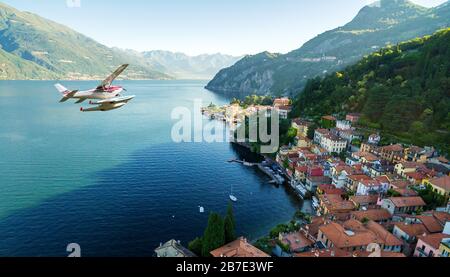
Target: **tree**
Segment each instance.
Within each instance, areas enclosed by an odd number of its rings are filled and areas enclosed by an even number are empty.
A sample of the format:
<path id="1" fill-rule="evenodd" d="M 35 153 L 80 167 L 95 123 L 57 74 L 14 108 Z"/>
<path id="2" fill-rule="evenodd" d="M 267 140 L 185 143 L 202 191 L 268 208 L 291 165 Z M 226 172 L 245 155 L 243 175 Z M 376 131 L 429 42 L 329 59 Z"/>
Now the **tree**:
<path id="1" fill-rule="evenodd" d="M 235 232 L 235 221 L 233 212 L 233 208 L 231 202 L 230 202 L 228 206 L 227 213 L 224 222 L 224 223 L 225 243 L 229 243 L 235 240 L 236 239 Z"/>
<path id="2" fill-rule="evenodd" d="M 202 249 L 201 253 L 203 257 L 209 257 L 211 251 L 216 249 L 224 245 L 225 243 L 224 221 L 220 215 L 216 213 L 211 213 L 209 217 L 208 224 L 203 237 L 202 242 Z"/>
<path id="3" fill-rule="evenodd" d="M 200 237 L 198 237 L 196 238 L 188 244 L 188 249 L 198 256 L 201 256 L 202 254 L 202 238 Z"/>
<path id="4" fill-rule="evenodd" d="M 317 125 L 316 124 L 312 124 L 308 129 L 307 133 L 307 137 L 312 140 L 314 139 L 315 131 L 317 129 Z"/>

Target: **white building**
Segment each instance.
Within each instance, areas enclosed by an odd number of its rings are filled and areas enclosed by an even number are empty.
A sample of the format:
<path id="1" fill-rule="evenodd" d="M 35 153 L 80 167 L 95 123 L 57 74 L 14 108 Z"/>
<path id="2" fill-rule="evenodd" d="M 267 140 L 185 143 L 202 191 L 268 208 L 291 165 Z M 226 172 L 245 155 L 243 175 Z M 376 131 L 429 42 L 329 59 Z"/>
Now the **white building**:
<path id="1" fill-rule="evenodd" d="M 342 130 L 350 130 L 352 127 L 352 125 L 350 121 L 344 120 L 340 120 L 336 122 L 336 128 Z"/>

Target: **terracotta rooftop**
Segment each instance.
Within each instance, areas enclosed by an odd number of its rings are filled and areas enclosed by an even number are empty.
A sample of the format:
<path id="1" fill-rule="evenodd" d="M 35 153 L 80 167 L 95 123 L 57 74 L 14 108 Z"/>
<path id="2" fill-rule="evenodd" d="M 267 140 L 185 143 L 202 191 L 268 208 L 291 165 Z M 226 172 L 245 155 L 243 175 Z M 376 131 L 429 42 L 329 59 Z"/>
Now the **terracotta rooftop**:
<path id="1" fill-rule="evenodd" d="M 327 115 L 329 116 L 323 116 L 322 119 L 333 121 L 334 121 L 338 120 L 333 116 Z"/>
<path id="2" fill-rule="evenodd" d="M 382 242 L 375 233 L 365 228 L 361 222 L 352 219 L 343 223 L 342 225 L 334 222 L 321 226 L 319 229 L 334 246 L 338 248 L 345 248 L 362 246 L 366 246 L 372 243 L 378 243 Z"/>
<path id="3" fill-rule="evenodd" d="M 299 126 L 309 126 L 313 125 L 313 123 L 309 121 L 298 118 L 294 119 L 293 118 L 293 122 Z"/>
<path id="4" fill-rule="evenodd" d="M 394 180 L 396 181 L 392 181 L 391 184 L 394 187 L 401 189 L 405 189 L 409 186 L 411 185 L 411 184 L 404 180 Z"/>
<path id="5" fill-rule="evenodd" d="M 230 243 L 215 250 L 211 251 L 211 255 L 214 257 L 270 257 L 269 255 L 250 244 L 245 238 L 242 237 Z"/>
<path id="6" fill-rule="evenodd" d="M 382 151 L 389 152 L 402 152 L 404 149 L 402 145 L 398 144 L 393 144 L 395 145 L 391 145 L 382 147 Z"/>
<path id="7" fill-rule="evenodd" d="M 429 180 L 429 182 L 435 186 L 439 187 L 443 189 L 447 192 L 450 192 L 450 176 L 442 176 L 444 177 L 436 178 Z"/>
<path id="8" fill-rule="evenodd" d="M 398 228 L 400 229 L 411 237 L 415 237 L 429 232 L 427 230 L 426 227 L 422 224 L 416 224 L 398 223 L 393 224 Z"/>
<path id="9" fill-rule="evenodd" d="M 323 195 L 319 195 L 320 200 L 326 207 L 331 213 L 335 212 L 351 210 L 355 208 L 354 204 L 351 202 L 343 199 L 340 195 L 334 194 L 325 194 Z"/>
<path id="10" fill-rule="evenodd" d="M 383 245 L 392 246 L 402 246 L 403 242 L 387 230 L 381 225 L 373 221 L 371 221 L 366 224 L 366 228 L 370 230 L 375 233 L 380 240 Z"/>
<path id="11" fill-rule="evenodd" d="M 355 211 L 351 212 L 352 217 L 356 219 L 357 220 L 361 221 L 365 218 L 370 219 L 368 220 L 379 221 L 389 220 L 393 217 L 392 216 L 386 209 L 370 209 L 366 211 Z"/>
<path id="12" fill-rule="evenodd" d="M 357 204 L 363 205 L 368 204 L 376 204 L 378 201 L 378 196 L 376 195 L 356 195 L 350 197 L 350 201 L 351 201 Z"/>
<path id="13" fill-rule="evenodd" d="M 420 215 L 420 216 L 415 217 L 421 221 L 428 231 L 430 233 L 438 233 L 442 232 L 444 228 L 443 227 L 440 223 L 434 216 Z"/>
<path id="14" fill-rule="evenodd" d="M 418 196 L 418 193 L 416 191 L 409 189 L 400 189 L 397 188 L 393 190 L 398 193 L 402 196 L 405 197 L 409 197 Z"/>
<path id="15" fill-rule="evenodd" d="M 295 250 L 303 248 L 314 245 L 314 242 L 310 240 L 304 235 L 300 232 L 293 232 L 295 233 L 286 234 L 282 235 L 282 242 L 285 244 L 289 245 L 291 250 L 295 251 Z"/>
<path id="16" fill-rule="evenodd" d="M 421 206 L 425 206 L 426 204 L 421 197 L 418 196 L 414 197 L 395 197 L 387 198 L 392 201 L 396 207 L 410 207 Z"/>
<path id="17" fill-rule="evenodd" d="M 430 246 L 435 249 L 438 249 L 440 246 L 441 241 L 446 238 L 449 238 L 450 236 L 442 233 L 437 233 L 439 234 L 425 234 L 421 236 L 418 237 L 418 239 L 422 240 L 422 241 Z"/>
<path id="18" fill-rule="evenodd" d="M 379 160 L 379 158 L 375 155 L 371 153 L 367 152 L 357 152 L 353 154 L 355 157 L 364 158 L 369 162 L 373 162 Z"/>
<path id="19" fill-rule="evenodd" d="M 368 176 L 363 174 L 358 174 L 354 175 L 350 175 L 346 177 L 352 180 L 352 181 L 357 182 L 363 180 L 371 180 L 371 177 Z"/>

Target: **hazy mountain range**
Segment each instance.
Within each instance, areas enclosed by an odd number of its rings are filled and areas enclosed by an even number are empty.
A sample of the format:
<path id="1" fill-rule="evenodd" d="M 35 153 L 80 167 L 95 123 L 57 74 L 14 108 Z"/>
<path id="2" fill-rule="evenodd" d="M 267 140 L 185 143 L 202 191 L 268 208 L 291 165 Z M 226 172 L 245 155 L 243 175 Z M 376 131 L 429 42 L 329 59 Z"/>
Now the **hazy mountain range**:
<path id="1" fill-rule="evenodd" d="M 154 51 L 142 53 L 133 51 L 107 47 L 65 26 L 28 12 L 23 12 L 4 4 L 0 3 L 0 79 L 102 79 L 120 64 L 127 63 L 131 65 L 122 77 L 133 79 L 210 79 L 222 68 L 233 64 L 241 58 L 218 54 L 192 57 L 179 53 L 173 53 L 165 51 Z"/>
<path id="2" fill-rule="evenodd" d="M 371 5 L 362 8 L 355 18 L 347 24 L 319 35 L 306 43 L 300 48 L 287 54 L 275 54 L 266 52 L 251 56 L 246 56 L 231 67 L 221 70 L 207 86 L 208 89 L 219 92 L 244 95 L 253 94 L 278 94 L 292 95 L 297 94 L 304 86 L 308 79 L 339 70 L 354 63 L 364 56 L 388 45 L 429 34 L 433 34 L 436 30 L 450 26 L 450 6 L 449 2 L 434 8 L 426 8 L 405 0 L 382 0 Z"/>

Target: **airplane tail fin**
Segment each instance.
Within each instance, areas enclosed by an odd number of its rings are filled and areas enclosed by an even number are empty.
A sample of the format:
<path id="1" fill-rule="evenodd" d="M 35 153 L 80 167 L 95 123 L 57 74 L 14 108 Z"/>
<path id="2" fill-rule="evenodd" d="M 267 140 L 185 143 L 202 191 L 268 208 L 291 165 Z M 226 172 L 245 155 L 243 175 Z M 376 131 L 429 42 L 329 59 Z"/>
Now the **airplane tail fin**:
<path id="1" fill-rule="evenodd" d="M 60 84 L 58 83 L 59 84 L 55 84 L 55 88 L 62 94 L 65 95 L 70 92 L 69 90 Z"/>
<path id="2" fill-rule="evenodd" d="M 63 94 L 63 98 L 59 101 L 62 102 L 64 102 L 73 97 L 78 91 L 78 90 L 71 91 L 66 88 L 60 84 L 55 84 L 55 88 L 62 94 Z"/>

